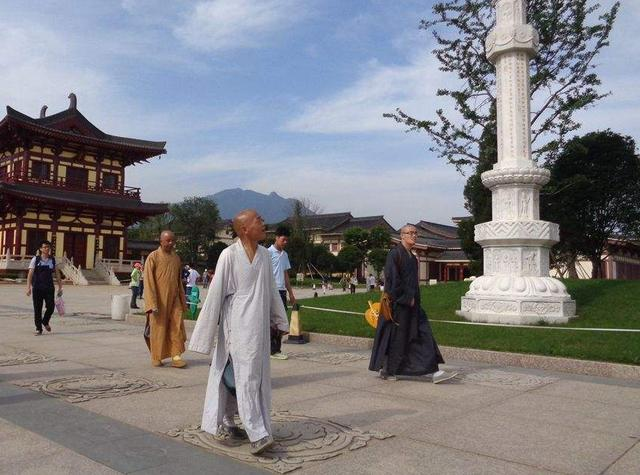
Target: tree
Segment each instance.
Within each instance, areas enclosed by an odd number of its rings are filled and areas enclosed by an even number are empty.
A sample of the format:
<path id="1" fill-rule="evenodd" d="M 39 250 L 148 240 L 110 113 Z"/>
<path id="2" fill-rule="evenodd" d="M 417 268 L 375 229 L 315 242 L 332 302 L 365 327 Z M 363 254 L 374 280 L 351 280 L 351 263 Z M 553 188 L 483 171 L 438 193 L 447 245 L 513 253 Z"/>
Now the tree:
<path id="1" fill-rule="evenodd" d="M 173 216 L 169 213 L 166 213 L 150 217 L 127 229 L 127 238 L 130 240 L 158 240 L 161 232 L 165 230 L 171 230 L 173 225 Z"/>
<path id="2" fill-rule="evenodd" d="M 173 230 L 177 236 L 177 252 L 186 262 L 197 263 L 201 254 L 207 251 L 210 243 L 214 241 L 220 222 L 218 207 L 214 201 L 203 197 L 191 197 L 184 199 L 181 203 L 170 205 L 170 212 L 173 216 Z"/>
<path id="3" fill-rule="evenodd" d="M 355 245 L 347 244 L 340 250 L 337 257 L 339 263 L 340 271 L 345 272 L 352 272 L 361 265 L 364 260 L 364 255 L 362 251 L 357 247 Z"/>
<path id="4" fill-rule="evenodd" d="M 217 241 L 212 243 L 208 246 L 207 253 L 207 257 L 206 264 L 208 269 L 215 269 L 220 255 L 227 246 L 223 241 Z"/>
<path id="5" fill-rule="evenodd" d="M 310 261 L 317 269 L 324 273 L 329 274 L 338 270 L 338 261 L 337 257 L 333 255 L 325 245 L 321 244 L 315 244 L 311 246 Z"/>
<path id="6" fill-rule="evenodd" d="M 344 240 L 347 245 L 351 245 L 356 247 L 361 253 L 364 256 L 369 249 L 369 232 L 359 227 L 352 227 L 354 228 L 347 229 L 344 233 Z"/>
<path id="7" fill-rule="evenodd" d="M 619 2 L 615 2 L 611 8 L 600 13 L 600 5 L 590 0 L 528 0 L 527 5 L 527 19 L 539 33 L 539 51 L 531 63 L 532 135 L 534 158 L 553 159 L 569 134 L 581 127 L 574 116 L 577 111 L 592 105 L 608 94 L 600 92 L 601 81 L 595 71 L 595 59 L 602 49 L 609 44 L 608 39 L 619 9 Z M 455 111 L 436 110 L 436 118 L 432 120 L 415 119 L 399 109 L 393 114 L 385 114 L 413 130 L 426 132 L 433 143 L 429 149 L 456 166 L 459 170 L 466 165 L 476 165 L 480 160 L 480 150 L 484 132 L 494 121 L 496 79 L 494 67 L 486 58 L 484 41 L 495 23 L 493 3 L 489 0 L 448 0 L 435 3 L 432 8 L 434 19 L 420 21 L 420 28 L 432 32 L 438 46 L 433 50 L 442 71 L 454 73 L 460 81 L 454 82 L 457 86 L 438 90 L 437 96 L 452 98 Z M 590 22 L 596 14 L 598 21 Z"/>
<path id="8" fill-rule="evenodd" d="M 390 232 L 385 228 L 381 226 L 376 226 L 371 229 L 369 233 L 369 250 L 378 249 L 388 249 L 391 239 Z"/>
<path id="9" fill-rule="evenodd" d="M 374 269 L 378 278 L 383 270 L 385 265 L 388 252 L 388 249 L 379 248 L 375 248 L 370 251 L 367 257 L 368 261 Z"/>
<path id="10" fill-rule="evenodd" d="M 465 188 L 465 207 L 472 215 L 472 219 L 458 224 L 463 249 L 472 261 L 472 270 L 476 275 L 482 272 L 482 250 L 473 240 L 474 225 L 490 220 L 490 192 L 481 184 L 480 175 L 496 162 L 496 79 L 494 66 L 486 59 L 485 40 L 495 21 L 493 2 L 486 0 L 447 0 L 435 3 L 432 8 L 434 19 L 420 21 L 420 27 L 432 33 L 438 46 L 433 50 L 442 71 L 454 73 L 459 79 L 452 88 L 439 89 L 436 95 L 453 99 L 453 110 L 437 109 L 435 119 L 423 120 L 412 117 L 401 110 L 385 115 L 407 126 L 409 130 L 426 132 L 431 142 L 429 149 L 456 166 L 459 171 L 469 165 L 474 168 Z M 531 63 L 531 83 L 533 159 L 552 161 L 570 134 L 581 126 L 574 117 L 577 111 L 593 105 L 608 94 L 598 91 L 601 82 L 595 71 L 594 59 L 608 43 L 608 39 L 619 9 L 619 1 L 597 16 L 597 21 L 591 23 L 593 17 L 599 13 L 600 5 L 590 0 L 528 0 L 527 5 L 527 19 L 539 33 L 539 51 Z"/>
<path id="11" fill-rule="evenodd" d="M 558 247 L 561 254 L 572 256 L 582 255 L 589 259 L 593 265 L 592 278 L 601 277 L 601 261 L 606 255 L 608 240 L 613 237 L 637 236 L 640 232 L 640 159 L 635 152 L 635 142 L 631 137 L 623 136 L 608 130 L 589 134 L 572 139 L 549 167 L 551 171 L 551 180 L 542 192 L 542 210 L 544 218 L 560 224 L 561 240 Z"/>
<path id="12" fill-rule="evenodd" d="M 496 123 L 494 119 L 484 131 L 480 147 L 480 157 L 474 173 L 468 179 L 464 189 L 465 207 L 471 215 L 470 219 L 461 220 L 458 225 L 458 235 L 461 241 L 461 247 L 470 260 L 470 272 L 474 275 L 483 275 L 483 252 L 481 246 L 475 242 L 474 235 L 475 225 L 491 220 L 492 205 L 491 198 L 491 191 L 482 184 L 481 175 L 485 171 L 490 170 L 497 161 Z"/>

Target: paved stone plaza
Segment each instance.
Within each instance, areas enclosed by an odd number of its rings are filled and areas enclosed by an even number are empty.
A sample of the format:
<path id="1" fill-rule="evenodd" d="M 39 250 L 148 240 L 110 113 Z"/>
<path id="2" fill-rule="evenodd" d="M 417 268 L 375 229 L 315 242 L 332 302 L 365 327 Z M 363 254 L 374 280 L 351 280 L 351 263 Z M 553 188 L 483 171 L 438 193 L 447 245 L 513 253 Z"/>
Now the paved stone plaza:
<path id="1" fill-rule="evenodd" d="M 272 361 L 275 446 L 260 458 L 251 457 L 246 446 L 224 447 L 198 429 L 209 367 L 208 358 L 187 352 L 188 369 L 152 368 L 139 326 L 110 320 L 110 294 L 126 293 L 127 289 L 107 286 L 67 287 L 65 293 L 69 315 L 62 320 L 55 314 L 52 320 L 53 333 L 34 338 L 30 301 L 24 294 L 24 285 L 0 284 L 0 473 L 89 473 L 93 474 L 122 473 L 257 473 L 348 474 L 505 473 L 628 474 L 640 472 L 640 382 L 592 377 L 450 360 L 445 368 L 461 372 L 455 382 L 437 386 L 421 380 L 382 381 L 366 370 L 368 351 L 316 343 L 285 347 L 292 354 L 288 361 Z"/>

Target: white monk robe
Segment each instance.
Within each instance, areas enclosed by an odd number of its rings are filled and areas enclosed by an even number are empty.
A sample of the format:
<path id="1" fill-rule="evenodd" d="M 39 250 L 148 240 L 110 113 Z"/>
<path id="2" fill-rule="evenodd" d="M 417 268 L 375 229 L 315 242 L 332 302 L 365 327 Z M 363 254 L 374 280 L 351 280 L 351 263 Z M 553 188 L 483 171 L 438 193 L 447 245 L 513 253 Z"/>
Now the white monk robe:
<path id="1" fill-rule="evenodd" d="M 270 326 L 274 326 L 283 331 L 288 331 L 288 322 L 282 302 L 275 285 L 270 254 L 267 249 L 259 245 L 252 263 L 248 258 L 242 244 L 239 240 L 221 252 L 210 288 L 189 343 L 189 350 L 210 355 L 215 340 L 216 351 L 213 358 L 208 381 L 201 427 L 206 432 L 215 434 L 219 425 L 223 424 L 223 416 L 228 413 L 227 398 L 231 396 L 222 381 L 223 372 L 230 354 L 234 369 L 238 409 L 241 420 L 252 442 L 271 434 L 270 413 L 271 403 L 270 354 Z"/>

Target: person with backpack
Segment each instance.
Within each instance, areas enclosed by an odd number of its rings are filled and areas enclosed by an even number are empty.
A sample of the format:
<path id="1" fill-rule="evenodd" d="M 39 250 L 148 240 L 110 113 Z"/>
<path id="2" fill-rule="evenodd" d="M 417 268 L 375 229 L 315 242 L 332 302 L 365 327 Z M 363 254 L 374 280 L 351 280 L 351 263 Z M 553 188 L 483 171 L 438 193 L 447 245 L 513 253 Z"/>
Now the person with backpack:
<path id="1" fill-rule="evenodd" d="M 49 323 L 55 307 L 55 289 L 53 276 L 55 275 L 58 287 L 58 296 L 62 296 L 62 282 L 60 272 L 56 265 L 55 257 L 52 256 L 52 247 L 51 242 L 45 240 L 40 243 L 39 250 L 39 254 L 33 257 L 30 263 L 27 279 L 27 296 L 32 296 L 34 308 L 34 320 L 36 328 L 35 336 L 40 336 L 43 332 L 43 326 L 48 332 L 52 331 Z M 45 307 L 44 318 L 42 312 L 44 303 Z"/>

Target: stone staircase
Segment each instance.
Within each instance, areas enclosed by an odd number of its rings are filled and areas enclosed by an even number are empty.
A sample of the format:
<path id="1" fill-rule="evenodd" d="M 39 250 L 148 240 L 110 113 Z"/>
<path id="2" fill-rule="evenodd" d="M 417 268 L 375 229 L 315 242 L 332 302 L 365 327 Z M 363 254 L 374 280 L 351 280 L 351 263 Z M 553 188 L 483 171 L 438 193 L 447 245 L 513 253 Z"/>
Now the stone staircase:
<path id="1" fill-rule="evenodd" d="M 89 285 L 104 285 L 109 283 L 100 272 L 94 269 L 82 269 L 81 272 L 87 281 Z"/>

